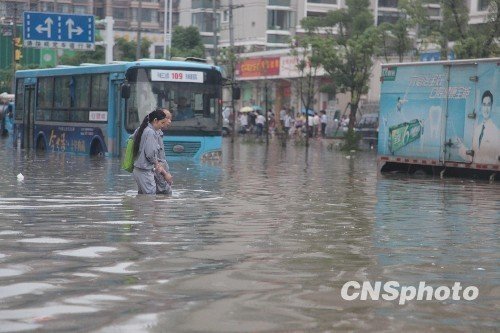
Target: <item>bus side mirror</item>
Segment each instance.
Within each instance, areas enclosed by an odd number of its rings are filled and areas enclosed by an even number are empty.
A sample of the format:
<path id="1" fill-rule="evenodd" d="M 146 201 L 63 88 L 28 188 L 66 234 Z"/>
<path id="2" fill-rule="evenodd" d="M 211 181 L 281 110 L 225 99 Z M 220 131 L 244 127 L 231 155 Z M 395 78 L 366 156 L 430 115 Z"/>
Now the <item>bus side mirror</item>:
<path id="1" fill-rule="evenodd" d="M 241 91 L 240 87 L 236 86 L 233 86 L 232 89 L 232 98 L 235 100 L 239 100 L 241 97 Z"/>
<path id="2" fill-rule="evenodd" d="M 128 83 L 124 82 L 121 87 L 121 97 L 125 99 L 129 99 L 130 97 L 130 85 Z"/>

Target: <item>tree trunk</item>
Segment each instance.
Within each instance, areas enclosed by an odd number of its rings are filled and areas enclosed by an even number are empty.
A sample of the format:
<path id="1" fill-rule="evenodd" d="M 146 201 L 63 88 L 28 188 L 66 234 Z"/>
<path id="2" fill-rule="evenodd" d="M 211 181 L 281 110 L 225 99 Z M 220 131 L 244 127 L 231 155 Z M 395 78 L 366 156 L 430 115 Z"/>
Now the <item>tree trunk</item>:
<path id="1" fill-rule="evenodd" d="M 356 115 L 358 107 L 358 103 L 360 102 L 354 102 L 356 103 L 351 103 L 351 108 L 350 112 L 348 130 L 350 131 L 354 130 L 354 126 L 356 122 Z"/>

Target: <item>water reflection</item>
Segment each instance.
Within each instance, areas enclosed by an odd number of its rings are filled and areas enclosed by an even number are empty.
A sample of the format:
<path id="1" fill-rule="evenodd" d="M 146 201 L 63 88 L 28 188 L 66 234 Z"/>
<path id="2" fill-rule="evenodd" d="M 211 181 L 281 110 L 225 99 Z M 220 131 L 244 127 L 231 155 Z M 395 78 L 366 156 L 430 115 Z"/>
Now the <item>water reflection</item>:
<path id="1" fill-rule="evenodd" d="M 122 171 L 118 160 L 59 154 L 38 154 L 10 149 L 3 140 L 0 179 L 0 300 L 0 331 L 74 331 L 80 329 L 99 332 L 132 331 L 198 331 L 207 332 L 364 330 L 368 331 L 487 330 L 496 328 L 498 307 L 494 301 L 498 285 L 498 231 L 500 191 L 497 184 L 450 179 L 444 180 L 398 176 L 377 176 L 375 156 L 372 152 L 346 154 L 330 150 L 320 141 L 313 141 L 309 149 L 292 145 L 240 143 L 233 146 L 225 141 L 222 163 L 200 164 L 189 162 L 171 163 L 175 184 L 173 197 L 137 196 L 135 183 L 130 174 Z M 413 302 L 401 307 L 395 302 L 348 302 L 341 299 L 340 288 L 349 280 L 393 281 L 413 285 L 423 280 L 433 285 L 451 285 L 456 281 L 480 287 L 480 296 L 476 301 Z M 18 183 L 16 175 L 21 172 L 26 178 Z"/>

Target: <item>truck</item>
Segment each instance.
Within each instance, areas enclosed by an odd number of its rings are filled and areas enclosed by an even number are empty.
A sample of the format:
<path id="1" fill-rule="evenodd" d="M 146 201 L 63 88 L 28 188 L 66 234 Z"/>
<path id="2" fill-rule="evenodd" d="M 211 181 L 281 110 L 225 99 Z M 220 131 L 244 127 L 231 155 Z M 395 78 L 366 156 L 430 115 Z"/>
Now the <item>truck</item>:
<path id="1" fill-rule="evenodd" d="M 383 64 L 381 70 L 381 86 L 377 159 L 379 170 L 385 172 L 402 170 L 411 173 L 421 171 L 431 174 L 447 175 L 484 176 L 494 179 L 500 170 L 500 58 L 407 63 Z"/>

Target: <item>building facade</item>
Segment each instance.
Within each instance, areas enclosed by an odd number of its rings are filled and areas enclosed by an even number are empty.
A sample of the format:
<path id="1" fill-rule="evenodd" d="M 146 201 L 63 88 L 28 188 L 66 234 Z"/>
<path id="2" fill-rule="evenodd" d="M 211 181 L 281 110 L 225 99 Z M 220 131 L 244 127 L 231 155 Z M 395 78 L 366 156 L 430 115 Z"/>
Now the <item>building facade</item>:
<path id="1" fill-rule="evenodd" d="M 199 29 L 208 57 L 213 58 L 221 48 L 227 47 L 233 44 L 242 57 L 235 78 L 241 83 L 243 93 L 240 105 L 264 104 L 266 100 L 275 112 L 284 106 L 294 106 L 299 109 L 300 103 L 295 92 L 298 75 L 293 67 L 294 60 L 289 55 L 290 42 L 295 35 L 304 32 L 299 22 L 306 17 L 322 17 L 328 12 L 346 8 L 346 0 L 170 0 L 172 8 L 172 26 L 195 26 Z M 141 36 L 153 41 L 150 51 L 150 58 L 162 56 L 165 42 L 164 30 L 168 0 L 8 0 L 0 2 L 0 24 L 8 24 L 13 21 L 21 25 L 22 12 L 26 10 L 83 14 L 93 14 L 100 18 L 112 16 L 114 20 L 114 36 L 135 40 L 140 25 Z M 377 25 L 387 22 L 395 22 L 401 14 L 398 8 L 398 0 L 371 0 L 371 8 Z M 326 93 L 320 93 L 318 88 L 318 94 L 315 98 L 314 109 L 344 110 L 349 99 L 345 96 L 330 96 Z M 470 10 L 470 24 L 485 23 L 490 0 L 466 0 Z M 441 11 L 438 0 L 428 0 L 425 5 L 431 19 L 437 21 L 441 20 Z M 367 102 L 378 99 L 377 88 L 378 76 L 374 75 L 372 91 L 366 97 Z M 328 83 L 324 73 L 319 73 L 315 83 L 319 87 Z M 251 69 L 260 68 L 258 73 Z"/>

